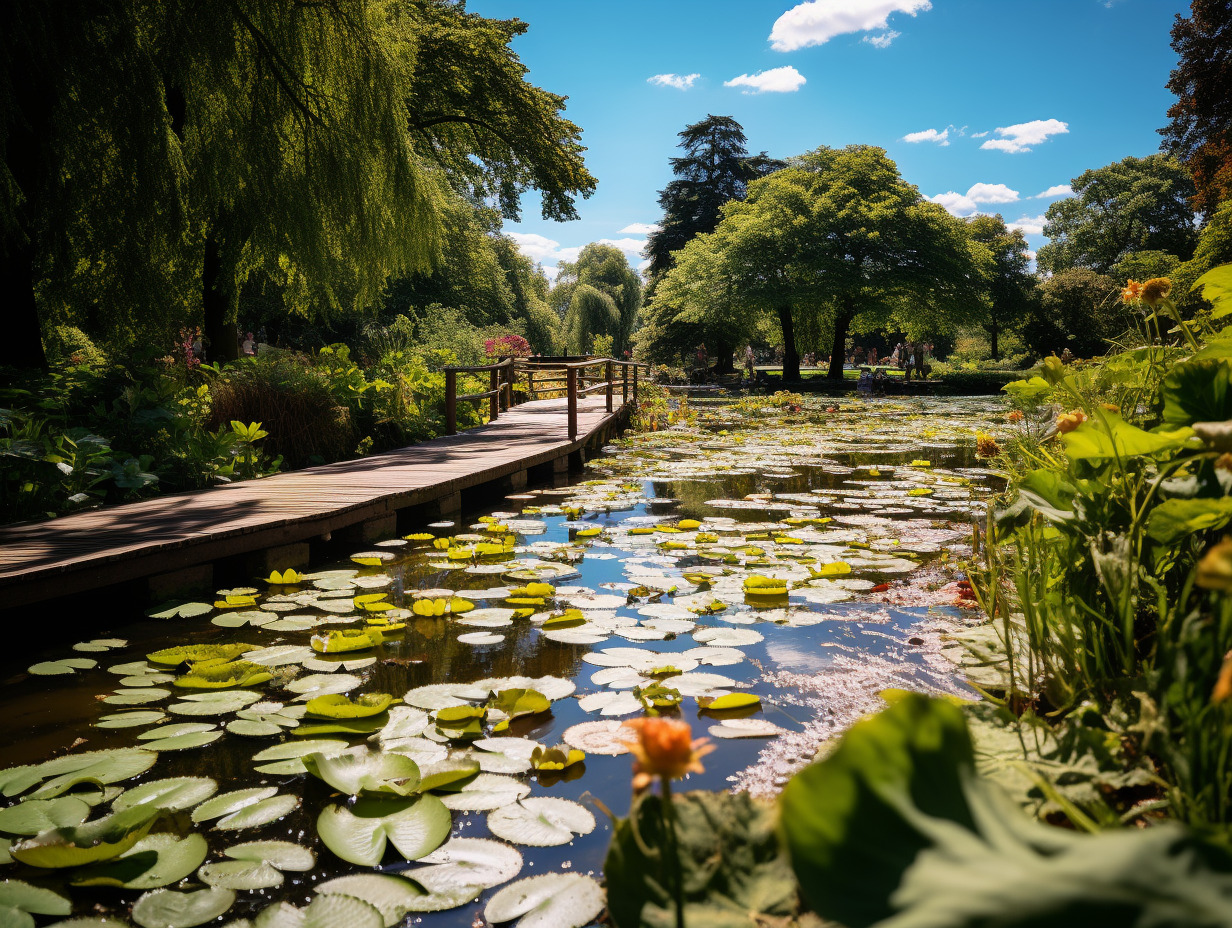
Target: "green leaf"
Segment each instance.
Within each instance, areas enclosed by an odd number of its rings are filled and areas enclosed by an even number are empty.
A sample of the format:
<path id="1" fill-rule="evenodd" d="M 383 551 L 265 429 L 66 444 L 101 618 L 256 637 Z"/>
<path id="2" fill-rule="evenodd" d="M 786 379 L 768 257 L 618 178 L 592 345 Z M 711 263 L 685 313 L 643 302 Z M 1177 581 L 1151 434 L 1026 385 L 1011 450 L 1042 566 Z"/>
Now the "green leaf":
<path id="1" fill-rule="evenodd" d="M 1153 455 L 1178 450 L 1184 446 L 1192 431 L 1186 428 L 1168 432 L 1147 432 L 1128 423 L 1112 412 L 1102 412 L 1098 418 L 1087 419 L 1077 429 L 1062 436 L 1067 455 L 1071 461 L 1121 459 Z"/>
<path id="2" fill-rule="evenodd" d="M 444 892 L 455 886 L 495 887 L 517 876 L 523 866 L 523 856 L 518 850 L 498 841 L 472 838 L 453 838 L 433 852 L 419 859 L 419 864 L 428 865 L 402 871 L 406 875 L 431 892 Z"/>
<path id="3" fill-rule="evenodd" d="M 317 821 L 318 834 L 327 847 L 340 859 L 363 866 L 377 866 L 384 856 L 387 840 L 408 860 L 417 859 L 438 847 L 449 834 L 451 823 L 450 811 L 435 796 L 426 795 L 411 799 L 363 797 L 349 807 L 330 805 L 323 810 Z"/>
<path id="4" fill-rule="evenodd" d="M 28 919 L 29 914 L 64 916 L 69 915 L 72 907 L 70 901 L 54 891 L 32 885 L 21 880 L 7 879 L 0 883 L 0 920 L 4 919 L 4 909 L 15 910 L 28 915 L 24 923 L 33 924 L 33 920 Z"/>
<path id="5" fill-rule="evenodd" d="M 350 719 L 371 717 L 384 712 L 394 700 L 389 694 L 372 693 L 374 694 L 362 694 L 351 700 L 340 694 L 318 696 L 308 701 L 306 708 L 307 715 L 331 719 Z"/>
<path id="6" fill-rule="evenodd" d="M 34 835 L 47 830 L 78 825 L 85 821 L 90 812 L 90 805 L 76 797 L 65 796 L 49 800 L 28 799 L 16 805 L 0 810 L 0 832 L 17 835 Z"/>
<path id="7" fill-rule="evenodd" d="M 270 840 L 247 842 L 226 848 L 223 853 L 234 860 L 265 861 L 283 871 L 310 871 L 315 865 L 315 855 L 312 850 L 289 841 Z"/>
<path id="8" fill-rule="evenodd" d="M 183 892 L 166 889 L 159 889 L 143 894 L 133 905 L 132 916 L 135 923 L 143 928 L 191 928 L 214 920 L 226 912 L 235 901 L 235 893 L 230 890 L 209 887 L 198 890 Z"/>
<path id="9" fill-rule="evenodd" d="M 228 860 L 212 862 L 201 867 L 198 873 L 198 878 L 207 885 L 230 890 L 252 890 L 274 888 L 282 885 L 284 881 L 282 873 L 275 867 L 265 861 L 255 860 Z"/>
<path id="10" fill-rule="evenodd" d="M 503 888 L 489 900 L 484 910 L 484 918 L 492 924 L 519 919 L 517 928 L 583 928 L 603 910 L 605 899 L 603 889 L 593 878 L 580 874 L 549 873 L 524 879 Z"/>
<path id="11" fill-rule="evenodd" d="M 1162 424 L 1173 429 L 1189 426 L 1196 422 L 1221 422 L 1232 418 L 1232 359 L 1187 360 L 1175 365 L 1165 379 L 1161 390 L 1164 401 Z"/>
<path id="12" fill-rule="evenodd" d="M 712 698 L 708 697 L 698 697 L 698 705 L 706 712 L 716 712 L 746 708 L 754 706 L 760 706 L 761 701 L 758 695 L 750 693 L 731 693 Z"/>
<path id="13" fill-rule="evenodd" d="M 1204 299 L 1213 304 L 1212 318 L 1217 319 L 1232 314 L 1232 264 L 1225 264 L 1214 268 L 1201 276 L 1193 285 L 1192 290 L 1202 289 L 1202 295 Z"/>
<path id="14" fill-rule="evenodd" d="M 234 643 L 233 644 L 187 645 L 168 648 L 146 655 L 148 662 L 162 666 L 176 666 L 187 663 L 193 664 L 211 660 L 230 661 L 234 660 L 244 653 L 254 649 L 253 644 Z"/>
<path id="15" fill-rule="evenodd" d="M 74 886 L 105 885 L 144 890 L 166 886 L 178 882 L 191 874 L 202 864 L 208 852 L 206 840 L 200 834 L 190 834 L 182 838 L 174 834 L 160 833 L 145 836 L 120 857 L 76 871 L 71 881 Z"/>
<path id="16" fill-rule="evenodd" d="M 307 771 L 341 792 L 356 796 L 363 792 L 376 792 L 408 796 L 415 791 L 420 779 L 420 770 L 414 760 L 405 755 L 393 752 L 370 753 L 364 745 L 334 754 L 315 753 L 305 756 L 302 760 Z"/>
<path id="17" fill-rule="evenodd" d="M 1232 517 L 1232 498 L 1226 497 L 1215 499 L 1168 499 L 1152 510 L 1147 525 L 1148 536 L 1162 545 L 1170 546 L 1190 534 L 1220 528 L 1227 524 Z"/>
<path id="18" fill-rule="evenodd" d="M 549 711 L 552 703 L 542 694 L 532 689 L 515 688 L 502 690 L 497 693 L 491 705 L 495 709 L 507 715 L 510 719 Z"/>
<path id="19" fill-rule="evenodd" d="M 277 903 L 263 910 L 255 919 L 254 928 L 347 928 L 382 928 L 387 924 L 391 926 L 397 922 L 387 923 L 380 910 L 368 901 L 342 893 L 330 893 L 318 896 L 305 908 L 299 909 L 286 902 Z"/>
<path id="20" fill-rule="evenodd" d="M 194 666 L 191 672 L 175 679 L 174 685 L 183 688 L 206 689 L 223 689 L 235 687 L 253 687 L 270 680 L 272 675 L 267 667 L 248 661 L 237 660 L 204 666 Z"/>
<path id="21" fill-rule="evenodd" d="M 1049 925 L 1161 925 L 1212 928 L 1225 925 L 1232 905 L 1232 861 L 1226 853 L 1176 825 L 1108 831 L 1089 836 L 1040 824 L 1029 818 L 994 785 L 976 777 L 972 747 L 961 709 L 948 702 L 910 693 L 878 715 L 855 724 L 828 758 L 805 769 L 788 784 L 781 798 L 781 827 L 802 894 L 817 915 L 859 928 L 891 921 L 897 928 L 992 925 L 1008 928 Z"/>
<path id="22" fill-rule="evenodd" d="M 532 797 L 494 811 L 488 815 L 488 828 L 494 835 L 517 844 L 540 847 L 556 846 L 569 843 L 576 836 L 589 834 L 597 826 L 594 817 L 584 806 L 570 800 L 548 797 Z"/>
<path id="23" fill-rule="evenodd" d="M 434 790 L 456 790 L 475 778 L 480 773 L 480 765 L 474 759 L 454 757 L 421 768 L 421 777 L 418 787 L 418 792 L 426 792 Z"/>
<path id="24" fill-rule="evenodd" d="M 82 865 L 115 858 L 128 850 L 148 832 L 160 814 L 159 810 L 144 805 L 80 825 L 53 829 L 13 845 L 10 851 L 15 859 L 28 865 L 41 868 L 61 868 Z"/>
<path id="25" fill-rule="evenodd" d="M 473 900 L 482 892 L 482 887 L 462 884 L 445 887 L 435 892 L 429 891 L 410 879 L 387 874 L 355 874 L 332 879 L 315 888 L 327 898 L 339 894 L 361 897 L 378 908 L 387 928 L 392 928 L 405 920 L 409 913 L 442 911 L 457 907 Z"/>

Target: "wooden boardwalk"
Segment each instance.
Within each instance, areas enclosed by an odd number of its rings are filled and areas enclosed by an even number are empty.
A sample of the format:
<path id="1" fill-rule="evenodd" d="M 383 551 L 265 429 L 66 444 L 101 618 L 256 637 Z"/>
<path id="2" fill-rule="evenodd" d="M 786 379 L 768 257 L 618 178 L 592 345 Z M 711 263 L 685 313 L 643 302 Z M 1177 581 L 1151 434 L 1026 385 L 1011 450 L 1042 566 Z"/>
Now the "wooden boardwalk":
<path id="1" fill-rule="evenodd" d="M 564 399 L 528 402 L 501 414 L 496 422 L 384 454 L 181 494 L 169 495 L 41 522 L 0 528 L 0 610 L 127 581 L 169 573 L 239 555 L 321 538 L 338 531 L 391 516 L 400 509 L 453 499 L 462 491 L 564 458 L 614 430 L 620 412 L 606 413 L 603 396 L 579 398 L 577 440 L 569 441 Z"/>

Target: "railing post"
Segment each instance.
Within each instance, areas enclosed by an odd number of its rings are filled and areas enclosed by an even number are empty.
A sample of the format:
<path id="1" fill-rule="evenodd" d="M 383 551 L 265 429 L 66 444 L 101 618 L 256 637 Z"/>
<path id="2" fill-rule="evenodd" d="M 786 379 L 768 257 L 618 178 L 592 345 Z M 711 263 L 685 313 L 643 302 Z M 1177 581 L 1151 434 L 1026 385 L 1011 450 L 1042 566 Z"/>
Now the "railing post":
<path id="1" fill-rule="evenodd" d="M 510 358 L 506 363 L 504 391 L 505 409 L 507 411 L 511 410 L 513 403 L 513 390 L 516 377 L 516 368 L 514 359 Z"/>
<path id="2" fill-rule="evenodd" d="M 445 372 L 446 382 L 446 434 L 451 435 L 456 434 L 456 376 L 456 371 L 447 368 Z"/>
<path id="3" fill-rule="evenodd" d="M 528 387 L 527 392 L 528 400 L 533 401 L 535 400 L 534 380 L 534 367 L 527 367 Z"/>
<path id="4" fill-rule="evenodd" d="M 639 367 L 635 365 L 633 368 L 633 387 L 632 391 L 633 395 L 633 402 L 636 407 L 637 403 L 638 381 Z"/>
<path id="5" fill-rule="evenodd" d="M 578 372 L 576 368 L 570 366 L 567 370 L 567 411 L 568 437 L 571 442 L 576 440 L 577 432 L 577 404 Z"/>
<path id="6" fill-rule="evenodd" d="M 622 406 L 627 404 L 629 400 L 629 367 L 627 363 L 622 366 Z"/>
<path id="7" fill-rule="evenodd" d="M 500 367 L 495 367 L 490 372 L 490 379 L 489 390 L 494 391 L 489 398 L 489 407 L 490 417 L 489 421 L 495 421 L 499 418 L 500 398 Z"/>
<path id="8" fill-rule="evenodd" d="M 606 390 L 605 389 L 606 405 L 606 412 L 613 412 L 613 388 L 614 366 L 613 360 L 609 359 L 606 363 L 605 368 Z"/>

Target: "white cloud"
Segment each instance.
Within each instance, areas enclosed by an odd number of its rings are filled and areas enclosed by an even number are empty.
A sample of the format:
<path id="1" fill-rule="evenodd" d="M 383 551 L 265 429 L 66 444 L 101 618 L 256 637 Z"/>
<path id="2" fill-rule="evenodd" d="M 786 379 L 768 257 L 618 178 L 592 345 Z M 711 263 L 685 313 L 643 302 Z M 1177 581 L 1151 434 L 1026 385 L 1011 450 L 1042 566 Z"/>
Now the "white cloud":
<path id="1" fill-rule="evenodd" d="M 971 138 L 983 138 L 989 135 L 989 131 L 985 131 L 979 132 L 972 133 Z"/>
<path id="2" fill-rule="evenodd" d="M 785 66 L 751 74 L 743 74 L 723 83 L 725 87 L 747 87 L 746 94 L 752 94 L 770 92 L 795 92 L 807 81 L 793 66 Z"/>
<path id="3" fill-rule="evenodd" d="M 902 138 L 901 141 L 911 143 L 934 142 L 944 147 L 950 144 L 948 140 L 949 126 L 945 129 L 940 131 L 932 128 L 916 132 L 909 133 Z"/>
<path id="4" fill-rule="evenodd" d="M 1072 196 L 1073 192 L 1072 188 L 1069 184 L 1053 185 L 1039 194 L 1034 198 L 1043 199 L 1051 199 Z"/>
<path id="5" fill-rule="evenodd" d="M 563 246 L 557 241 L 542 235 L 531 233 L 509 232 L 509 236 L 516 242 L 521 252 L 534 261 L 542 265 L 549 278 L 554 281 L 557 274 L 556 264 L 561 261 L 573 262 L 577 260 L 583 246 Z M 600 244 L 612 245 L 622 251 L 631 262 L 635 264 L 642 259 L 646 243 L 644 238 L 623 237 L 614 239 L 606 238 L 598 240 Z"/>
<path id="6" fill-rule="evenodd" d="M 645 235 L 657 231 L 661 228 L 658 224 L 646 223 L 633 223 L 619 230 L 619 234 L 638 234 Z"/>
<path id="7" fill-rule="evenodd" d="M 532 260 L 539 263 L 558 261 L 560 256 L 560 243 L 541 235 L 532 233 L 508 232 L 509 236 L 516 242 L 521 252 Z"/>
<path id="8" fill-rule="evenodd" d="M 785 52 L 824 43 L 836 36 L 850 33 L 880 31 L 889 36 L 888 19 L 892 14 L 901 12 L 914 16 L 919 12 L 931 10 L 931 0 L 806 0 L 784 13 L 775 22 L 769 37 L 773 50 Z M 885 44 L 897 36 L 896 32 Z"/>
<path id="9" fill-rule="evenodd" d="M 977 203 L 968 196 L 952 191 L 926 198 L 934 202 L 940 204 L 952 215 L 965 218 L 973 215 L 979 211 Z"/>
<path id="10" fill-rule="evenodd" d="M 645 239 L 627 237 L 616 239 L 600 239 L 598 243 L 613 246 L 621 250 L 632 263 L 642 258 L 642 254 L 647 244 Z"/>
<path id="11" fill-rule="evenodd" d="M 976 202 L 983 203 L 1007 203 L 1019 201 L 1019 193 L 1004 184 L 995 184 L 977 183 L 968 190 L 967 197 Z"/>
<path id="12" fill-rule="evenodd" d="M 697 73 L 682 75 L 672 73 L 656 74 L 646 80 L 648 82 L 660 86 L 670 87 L 681 90 L 688 90 L 701 75 Z"/>
<path id="13" fill-rule="evenodd" d="M 1055 119 L 1038 120 L 1006 127 L 998 127 L 995 131 L 1001 138 L 989 140 L 980 145 L 982 149 L 999 150 L 1011 153 L 1030 151 L 1032 147 L 1047 140 L 1049 136 L 1068 133 L 1068 124 Z"/>
<path id="14" fill-rule="evenodd" d="M 902 34 L 897 31 L 891 30 L 884 33 L 863 37 L 862 41 L 866 43 L 870 44 L 879 49 L 883 49 L 889 47 L 891 43 Z"/>
<path id="15" fill-rule="evenodd" d="M 1012 230 L 1016 229 L 1021 231 L 1026 235 L 1043 235 L 1044 226 L 1046 219 L 1044 215 L 1034 217 L 1024 216 L 1015 222 L 1007 223 L 1007 228 Z"/>

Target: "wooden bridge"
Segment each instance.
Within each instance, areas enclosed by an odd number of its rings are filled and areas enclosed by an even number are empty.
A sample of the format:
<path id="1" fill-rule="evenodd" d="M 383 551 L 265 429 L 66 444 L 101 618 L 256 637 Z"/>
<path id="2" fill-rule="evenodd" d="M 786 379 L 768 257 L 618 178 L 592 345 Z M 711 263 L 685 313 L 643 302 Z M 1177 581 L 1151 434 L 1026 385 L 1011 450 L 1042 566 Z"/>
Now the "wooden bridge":
<path id="1" fill-rule="evenodd" d="M 458 518 L 467 493 L 517 492 L 531 480 L 550 480 L 578 466 L 623 426 L 637 393 L 638 364 L 610 359 L 563 361 L 532 359 L 447 369 L 446 413 L 449 435 L 389 453 L 60 517 L 49 521 L 0 527 L 0 611 L 122 583 L 145 581 L 154 599 L 212 585 L 215 564 L 228 563 L 248 577 L 274 569 L 307 566 L 312 543 L 341 540 L 357 546 L 395 535 L 400 514 L 408 532 L 430 521 Z M 466 402 L 487 404 L 490 422 L 455 434 L 457 406 Z M 457 386 L 487 374 L 489 390 L 458 396 Z"/>

